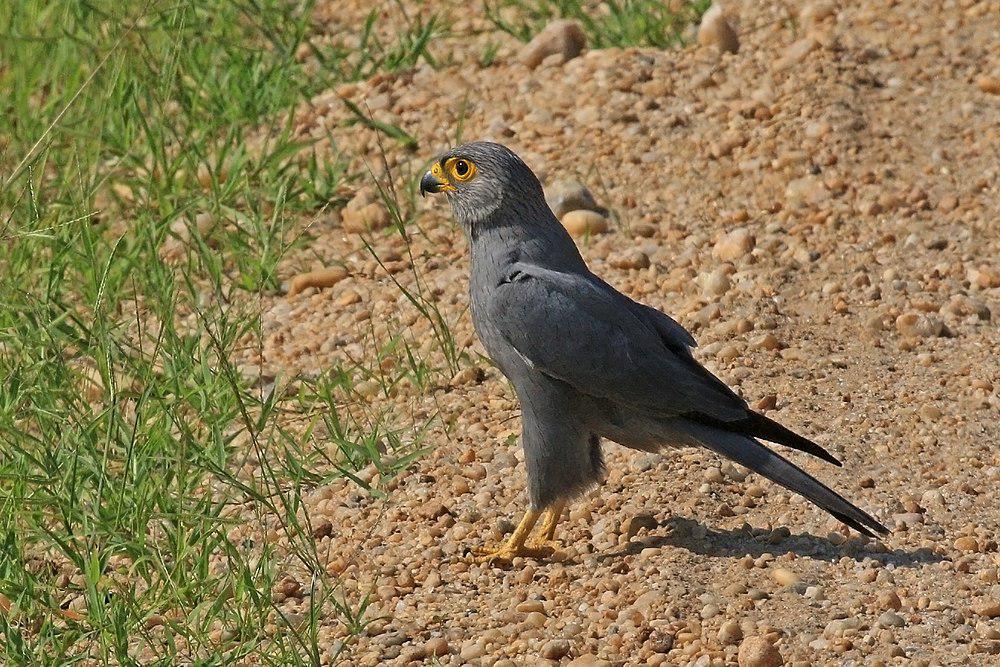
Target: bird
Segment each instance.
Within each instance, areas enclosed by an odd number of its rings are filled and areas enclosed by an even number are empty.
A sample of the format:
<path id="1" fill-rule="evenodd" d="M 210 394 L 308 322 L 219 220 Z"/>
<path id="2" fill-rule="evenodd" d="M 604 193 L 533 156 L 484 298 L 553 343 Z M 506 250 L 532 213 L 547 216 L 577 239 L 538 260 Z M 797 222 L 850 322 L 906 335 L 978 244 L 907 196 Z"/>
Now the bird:
<path id="1" fill-rule="evenodd" d="M 677 446 L 702 446 L 804 497 L 868 538 L 889 533 L 879 521 L 761 442 L 767 441 L 803 452 L 840 467 L 842 463 L 819 445 L 758 412 L 692 356 L 696 341 L 681 324 L 660 311 L 631 299 L 590 271 L 576 244 L 548 206 L 540 180 L 517 154 L 500 143 L 476 141 L 454 147 L 436 158 L 419 182 L 420 195 L 444 193 L 467 239 L 470 258 L 469 295 L 473 326 L 490 358 L 512 385 L 521 409 L 521 443 L 527 475 L 528 508 L 504 544 L 477 554 L 484 561 L 511 564 L 516 557 L 542 559 L 553 555 L 557 525 L 567 504 L 604 478 L 603 440 L 653 454 Z"/>

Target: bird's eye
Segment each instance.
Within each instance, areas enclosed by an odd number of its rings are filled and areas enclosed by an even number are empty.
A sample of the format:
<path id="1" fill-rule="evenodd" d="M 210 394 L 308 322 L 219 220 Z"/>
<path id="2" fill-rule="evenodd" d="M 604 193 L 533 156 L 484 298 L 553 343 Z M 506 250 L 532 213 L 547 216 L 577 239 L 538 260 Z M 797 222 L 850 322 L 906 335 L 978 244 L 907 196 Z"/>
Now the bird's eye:
<path id="1" fill-rule="evenodd" d="M 471 179 L 476 174 L 476 167 L 474 163 L 469 160 L 460 158 L 453 158 L 447 166 L 454 180 L 463 182 Z"/>

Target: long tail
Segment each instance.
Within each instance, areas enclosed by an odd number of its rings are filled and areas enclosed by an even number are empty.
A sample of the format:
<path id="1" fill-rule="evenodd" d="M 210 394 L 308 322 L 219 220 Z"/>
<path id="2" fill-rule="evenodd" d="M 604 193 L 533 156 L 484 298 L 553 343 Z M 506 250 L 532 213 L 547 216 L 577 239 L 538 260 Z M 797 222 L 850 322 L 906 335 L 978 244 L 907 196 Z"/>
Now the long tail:
<path id="1" fill-rule="evenodd" d="M 841 462 L 819 445 L 761 414 L 749 411 L 747 418 L 739 421 L 729 421 L 725 422 L 711 419 L 702 415 L 690 415 L 689 419 L 727 431 L 753 438 L 759 438 L 805 452 L 837 466 L 842 466 Z"/>
<path id="2" fill-rule="evenodd" d="M 825 485 L 778 454 L 768 449 L 754 438 L 696 422 L 686 421 L 683 428 L 705 447 L 736 462 L 784 487 L 801 495 L 845 524 L 870 538 L 890 531 L 870 515 L 849 502 Z"/>

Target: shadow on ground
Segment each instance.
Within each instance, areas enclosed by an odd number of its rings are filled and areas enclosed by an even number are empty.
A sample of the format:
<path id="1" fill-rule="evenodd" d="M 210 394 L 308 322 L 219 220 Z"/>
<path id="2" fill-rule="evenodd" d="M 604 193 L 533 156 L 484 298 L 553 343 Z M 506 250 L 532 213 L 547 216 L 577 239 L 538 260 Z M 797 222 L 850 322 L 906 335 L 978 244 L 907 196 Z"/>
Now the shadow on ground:
<path id="1" fill-rule="evenodd" d="M 798 555 L 826 561 L 837 561 L 845 557 L 860 561 L 869 559 L 900 567 L 910 568 L 940 562 L 946 559 L 926 548 L 912 550 L 881 548 L 875 546 L 878 542 L 861 543 L 853 539 L 842 545 L 836 545 L 826 538 L 807 533 L 792 534 L 777 541 L 771 541 L 768 535 L 756 536 L 742 529 L 728 530 L 716 530 L 690 518 L 673 517 L 664 524 L 668 534 L 652 536 L 640 543 L 633 542 L 626 548 L 600 556 L 601 561 L 636 554 L 646 547 L 677 547 L 707 557 L 742 557 L 748 555 L 755 558 L 765 553 L 776 555 L 792 552 Z"/>

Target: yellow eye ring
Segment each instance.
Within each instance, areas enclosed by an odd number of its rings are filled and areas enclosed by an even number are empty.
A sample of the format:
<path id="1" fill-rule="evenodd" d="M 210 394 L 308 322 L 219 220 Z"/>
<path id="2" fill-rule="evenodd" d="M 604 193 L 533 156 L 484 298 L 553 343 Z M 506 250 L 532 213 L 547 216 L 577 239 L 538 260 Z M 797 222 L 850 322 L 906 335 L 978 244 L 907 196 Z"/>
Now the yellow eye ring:
<path id="1" fill-rule="evenodd" d="M 453 180 L 460 182 L 465 182 L 471 180 L 475 175 L 477 171 L 476 165 L 470 160 L 463 158 L 450 158 L 446 163 L 445 167 Z"/>

